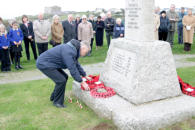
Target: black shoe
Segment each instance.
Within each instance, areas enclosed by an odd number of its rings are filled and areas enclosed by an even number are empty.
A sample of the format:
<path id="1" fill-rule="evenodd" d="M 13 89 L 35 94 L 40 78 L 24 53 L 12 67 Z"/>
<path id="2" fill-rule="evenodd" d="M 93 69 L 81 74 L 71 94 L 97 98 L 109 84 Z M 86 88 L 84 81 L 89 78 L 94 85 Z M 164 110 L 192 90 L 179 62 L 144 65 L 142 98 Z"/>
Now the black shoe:
<path id="1" fill-rule="evenodd" d="M 64 105 L 53 103 L 54 106 L 58 108 L 66 108 L 66 105 L 62 104 Z"/>
<path id="2" fill-rule="evenodd" d="M 14 67 L 16 68 L 14 69 L 19 70 L 19 67 L 17 66 Z"/>
<path id="3" fill-rule="evenodd" d="M 23 68 L 20 64 L 18 67 L 19 69 L 23 69 Z"/>

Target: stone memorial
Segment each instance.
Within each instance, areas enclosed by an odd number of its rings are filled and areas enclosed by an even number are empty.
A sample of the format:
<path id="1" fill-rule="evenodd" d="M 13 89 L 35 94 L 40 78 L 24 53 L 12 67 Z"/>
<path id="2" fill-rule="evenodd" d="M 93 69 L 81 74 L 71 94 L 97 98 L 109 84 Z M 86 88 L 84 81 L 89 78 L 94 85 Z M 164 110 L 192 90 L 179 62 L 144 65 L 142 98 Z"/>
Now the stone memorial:
<path id="1" fill-rule="evenodd" d="M 83 101 L 101 117 L 105 117 L 112 120 L 119 129 L 126 130 L 146 130 L 162 128 L 187 119 L 195 115 L 195 99 L 192 97 L 186 96 L 181 93 L 174 60 L 170 45 L 169 43 L 161 41 L 155 41 L 154 38 L 154 0 L 147 1 L 145 0 L 126 0 L 125 19 L 125 38 L 113 39 L 110 46 L 102 73 L 100 75 L 100 79 L 104 82 L 106 86 L 111 87 L 117 92 L 117 95 L 107 99 L 98 99 L 91 97 L 89 92 L 83 91 L 80 88 L 80 84 L 74 82 L 73 87 L 73 91 L 74 95 Z"/>

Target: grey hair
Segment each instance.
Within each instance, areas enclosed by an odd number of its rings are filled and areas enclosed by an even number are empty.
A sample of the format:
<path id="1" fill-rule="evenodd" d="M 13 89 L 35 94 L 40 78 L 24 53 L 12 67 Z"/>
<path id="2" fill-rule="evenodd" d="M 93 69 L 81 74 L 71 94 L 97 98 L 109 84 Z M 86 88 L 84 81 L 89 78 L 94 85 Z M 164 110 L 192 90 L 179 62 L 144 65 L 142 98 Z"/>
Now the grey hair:
<path id="1" fill-rule="evenodd" d="M 90 42 L 86 41 L 82 41 L 80 44 L 81 48 L 83 48 L 83 47 L 87 49 L 89 52 L 91 49 L 92 48 L 88 46 L 88 43 Z"/>
<path id="2" fill-rule="evenodd" d="M 121 18 L 118 18 L 117 17 L 116 22 L 120 22 L 118 21 L 122 22 Z"/>
<path id="3" fill-rule="evenodd" d="M 60 17 L 58 15 L 54 15 L 52 19 L 53 19 L 53 24 L 54 22 L 55 19 L 59 19 L 60 21 Z"/>
<path id="4" fill-rule="evenodd" d="M 2 24 L 0 24 L 0 35 L 2 35 L 1 29 L 2 27 L 5 31 L 5 33 L 3 34 L 7 34 L 7 32 L 6 27 Z"/>

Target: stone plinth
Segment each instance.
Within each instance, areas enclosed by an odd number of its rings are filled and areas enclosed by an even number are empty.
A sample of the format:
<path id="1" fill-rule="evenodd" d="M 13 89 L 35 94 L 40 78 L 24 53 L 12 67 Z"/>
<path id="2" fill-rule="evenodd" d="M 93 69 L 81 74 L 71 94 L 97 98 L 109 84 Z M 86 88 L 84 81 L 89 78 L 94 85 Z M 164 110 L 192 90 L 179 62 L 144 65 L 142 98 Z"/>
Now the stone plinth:
<path id="1" fill-rule="evenodd" d="M 160 100 L 181 95 L 181 92 L 178 80 L 177 75 L 175 64 L 171 49 L 169 43 L 160 41 L 148 42 L 141 42 L 133 41 L 125 39 L 115 39 L 117 40 L 112 40 L 111 45 L 109 49 L 103 70 L 100 76 L 101 80 L 105 83 L 106 86 L 114 88 L 118 95 L 122 96 L 125 99 L 134 104 L 141 104 L 157 100 Z"/>

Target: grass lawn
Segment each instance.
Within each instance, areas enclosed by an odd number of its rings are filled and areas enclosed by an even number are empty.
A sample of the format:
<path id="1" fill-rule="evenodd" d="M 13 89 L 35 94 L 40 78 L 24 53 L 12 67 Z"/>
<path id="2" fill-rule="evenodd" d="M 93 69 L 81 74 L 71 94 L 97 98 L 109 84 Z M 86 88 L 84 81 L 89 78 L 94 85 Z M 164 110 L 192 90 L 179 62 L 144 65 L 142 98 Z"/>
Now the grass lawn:
<path id="1" fill-rule="evenodd" d="M 14 84 L 0 85 L 0 129 L 13 130 L 19 130 L 23 129 L 28 130 L 38 129 L 67 130 L 78 130 L 92 128 L 96 127 L 103 123 L 109 128 L 115 128 L 111 121 L 99 118 L 93 111 L 83 104 L 83 109 L 80 109 L 76 102 L 76 100 L 73 96 L 73 103 L 68 103 L 66 99 L 65 105 L 69 106 L 65 109 L 59 109 L 55 108 L 49 100 L 49 96 L 52 91 L 54 85 L 51 80 L 48 79 L 44 80 L 32 81 L 18 84 Z M 71 95 L 72 78 L 67 83 L 66 97 Z"/>
<path id="2" fill-rule="evenodd" d="M 195 58 L 187 58 L 186 60 L 191 62 L 195 62 Z"/>
<path id="3" fill-rule="evenodd" d="M 52 104 L 49 100 L 49 96 L 53 89 L 54 83 L 49 79 L 33 81 L 25 82 L 24 83 L 12 84 L 0 85 L 0 129 L 17 130 L 24 129 L 28 130 L 37 129 L 42 129 L 75 130 L 87 129 L 96 128 L 101 128 L 101 123 L 104 129 L 106 127 L 109 129 L 115 129 L 115 126 L 108 120 L 100 118 L 90 109 L 82 103 L 83 105 L 83 109 L 80 109 L 76 103 L 76 98 L 71 95 L 72 78 L 70 78 L 67 85 L 66 92 L 66 97 L 72 96 L 73 99 L 73 103 L 68 103 L 66 99 L 65 105 L 67 105 L 67 109 L 58 109 L 52 106 Z M 188 82 L 194 86 L 195 86 L 195 66 L 190 68 L 184 68 L 178 69 L 178 74 L 182 77 L 184 81 Z M 191 128 L 189 122 L 184 122 L 185 125 L 179 124 L 180 128 L 187 130 Z M 192 119 L 194 123 L 195 119 Z"/>

